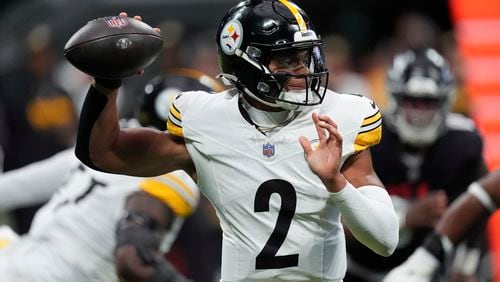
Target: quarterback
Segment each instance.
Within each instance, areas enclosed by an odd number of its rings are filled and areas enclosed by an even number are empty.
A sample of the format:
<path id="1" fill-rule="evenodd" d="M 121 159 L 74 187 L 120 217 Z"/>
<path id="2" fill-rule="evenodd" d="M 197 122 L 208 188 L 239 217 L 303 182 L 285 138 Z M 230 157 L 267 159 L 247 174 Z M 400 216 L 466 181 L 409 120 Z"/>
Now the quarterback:
<path id="1" fill-rule="evenodd" d="M 394 251 L 398 240 L 398 221 L 389 196 L 373 170 L 369 148 L 381 139 L 381 115 L 377 105 L 362 96 L 338 94 L 325 88 L 328 78 L 321 49 L 322 42 L 303 10 L 293 3 L 285 0 L 242 1 L 226 13 L 216 33 L 222 80 L 233 88 L 215 95 L 199 91 L 182 93 L 172 103 L 166 132 L 144 129 L 120 129 L 116 116 L 117 82 L 97 79 L 90 88 L 82 111 L 76 155 L 88 165 L 104 171 L 141 176 L 151 176 L 178 169 L 196 172 L 200 188 L 214 206 L 220 219 L 223 235 L 221 281 L 342 281 L 346 271 L 346 255 L 344 231 L 340 221 L 341 216 L 356 238 L 379 255 L 388 256 Z"/>

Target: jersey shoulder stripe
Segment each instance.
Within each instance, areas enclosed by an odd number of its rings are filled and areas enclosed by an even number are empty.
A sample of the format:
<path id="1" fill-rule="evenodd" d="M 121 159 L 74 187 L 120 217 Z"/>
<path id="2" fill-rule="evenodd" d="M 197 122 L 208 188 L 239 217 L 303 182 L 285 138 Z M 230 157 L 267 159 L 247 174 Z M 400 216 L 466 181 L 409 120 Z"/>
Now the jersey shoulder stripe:
<path id="1" fill-rule="evenodd" d="M 378 111 L 373 114 L 370 116 L 364 118 L 362 125 L 362 127 L 365 127 L 375 123 L 380 120 L 382 115 L 381 114 L 379 109 Z"/>
<path id="2" fill-rule="evenodd" d="M 167 122 L 167 129 L 170 134 L 185 138 L 185 128 L 190 126 L 185 123 L 188 119 L 190 122 L 193 117 L 200 122 L 202 122 L 207 111 L 207 105 L 213 105 L 213 101 L 225 97 L 234 91 L 227 90 L 219 93 L 212 93 L 204 91 L 188 91 L 180 93 L 172 102 Z M 210 107 L 209 106 L 210 110 L 215 110 Z"/>
<path id="3" fill-rule="evenodd" d="M 170 112 L 174 118 L 178 120 L 182 120 L 181 114 L 179 110 L 179 108 L 178 110 L 174 103 L 172 103 L 170 108 Z"/>
<path id="4" fill-rule="evenodd" d="M 183 132 L 181 124 L 180 126 L 180 121 L 175 121 L 174 122 L 175 118 L 172 118 L 171 115 L 170 115 L 167 120 L 167 129 L 169 133 L 176 136 L 183 137 Z"/>
<path id="5" fill-rule="evenodd" d="M 361 97 L 364 103 L 361 103 L 364 107 L 363 111 L 365 115 L 357 134 L 354 144 L 354 151 L 359 152 L 379 143 L 381 139 L 382 135 L 382 115 L 380 110 L 373 101 L 365 97 Z"/>
<path id="6" fill-rule="evenodd" d="M 357 152 L 364 150 L 370 147 L 379 143 L 380 143 L 382 134 L 382 126 L 380 122 L 379 125 L 369 131 L 363 132 L 358 133 L 354 145 L 354 151 Z"/>
<path id="7" fill-rule="evenodd" d="M 174 100 L 170 106 L 170 110 L 169 115 L 167 119 L 167 129 L 169 133 L 176 136 L 183 137 L 182 122 L 182 118 L 181 111 L 176 107 L 175 102 L 182 95 L 178 95 Z"/>

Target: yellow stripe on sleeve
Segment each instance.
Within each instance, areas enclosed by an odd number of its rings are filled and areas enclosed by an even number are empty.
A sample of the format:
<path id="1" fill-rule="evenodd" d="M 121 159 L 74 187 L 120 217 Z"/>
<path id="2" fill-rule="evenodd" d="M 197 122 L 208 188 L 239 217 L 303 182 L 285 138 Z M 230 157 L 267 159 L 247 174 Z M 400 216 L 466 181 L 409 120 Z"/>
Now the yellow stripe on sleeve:
<path id="1" fill-rule="evenodd" d="M 354 151 L 357 152 L 364 150 L 372 146 L 377 144 L 381 141 L 382 133 L 382 126 L 380 123 L 380 125 L 376 127 L 371 130 L 364 132 L 362 132 L 358 134 L 354 143 Z"/>
<path id="2" fill-rule="evenodd" d="M 364 119 L 362 125 L 363 126 L 371 124 L 379 120 L 382 116 L 380 110 L 373 115 Z"/>
<path id="3" fill-rule="evenodd" d="M 288 8 L 295 18 L 299 26 L 301 32 L 302 31 L 306 31 L 307 29 L 306 23 L 305 22 L 302 16 L 296 7 L 292 4 L 286 0 L 279 0 L 280 2 Z"/>
<path id="4" fill-rule="evenodd" d="M 183 131 L 182 127 L 179 126 L 173 123 L 169 118 L 167 121 L 167 129 L 169 133 L 176 136 L 183 137 Z"/>
<path id="5" fill-rule="evenodd" d="M 167 204 L 178 216 L 185 217 L 189 215 L 193 212 L 193 208 L 174 188 L 170 187 L 163 183 L 154 179 L 147 179 L 140 183 L 141 189 L 145 192 Z"/>
<path id="6" fill-rule="evenodd" d="M 175 106 L 173 102 L 170 107 L 170 114 L 176 118 L 177 120 L 182 121 L 182 117 L 180 112 Z"/>
<path id="7" fill-rule="evenodd" d="M 176 136 L 183 137 L 183 131 L 182 127 L 180 124 L 181 120 L 182 122 L 182 117 L 180 112 L 175 106 L 173 102 L 170 107 L 170 114 L 168 118 L 166 123 L 167 125 L 167 129 L 169 133 Z M 174 120 L 171 119 L 173 118 Z"/>

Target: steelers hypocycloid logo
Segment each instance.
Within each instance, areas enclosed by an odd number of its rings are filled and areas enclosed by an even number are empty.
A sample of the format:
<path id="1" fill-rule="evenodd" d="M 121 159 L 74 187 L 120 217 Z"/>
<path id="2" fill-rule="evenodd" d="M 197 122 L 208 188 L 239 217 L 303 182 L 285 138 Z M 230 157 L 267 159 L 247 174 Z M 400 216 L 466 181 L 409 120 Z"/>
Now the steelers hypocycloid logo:
<path id="1" fill-rule="evenodd" d="M 222 30 L 220 37 L 220 44 L 222 49 L 225 54 L 230 55 L 234 54 L 236 49 L 240 47 L 243 39 L 243 30 L 240 22 L 236 20 L 232 20 L 226 24 Z"/>

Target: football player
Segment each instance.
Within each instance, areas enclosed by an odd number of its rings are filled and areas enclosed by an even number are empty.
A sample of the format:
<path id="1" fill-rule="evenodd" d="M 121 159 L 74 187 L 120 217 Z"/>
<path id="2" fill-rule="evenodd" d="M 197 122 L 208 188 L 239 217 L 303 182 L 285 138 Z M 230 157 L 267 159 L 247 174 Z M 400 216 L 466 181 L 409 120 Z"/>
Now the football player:
<path id="1" fill-rule="evenodd" d="M 0 232 L 0 243 L 7 246 L 0 250 L 0 275 L 2 281 L 116 281 L 120 279 L 126 281 L 187 281 L 161 256 L 170 248 L 184 220 L 198 206 L 199 192 L 197 186 L 188 174 L 183 171 L 178 171 L 146 180 L 136 177 L 104 173 L 90 169 L 77 160 L 72 148 L 43 161 L 0 175 L 0 209 L 7 210 L 51 198 L 37 213 L 28 235 L 18 237 L 5 227 Z M 137 111 L 138 118 L 125 121 L 126 127 L 151 126 L 166 131 L 166 118 L 171 100 L 182 90 L 194 88 L 211 92 L 221 86 L 217 82 L 194 70 L 175 69 L 156 79 L 146 86 L 144 99 Z"/>
<path id="2" fill-rule="evenodd" d="M 433 233 L 427 237 L 423 245 L 417 248 L 409 258 L 404 263 L 390 271 L 388 275 L 384 278 L 384 282 L 397 282 L 401 281 L 424 282 L 431 281 L 434 274 L 446 261 L 456 245 L 466 238 L 473 227 L 496 210 L 500 203 L 500 169 L 483 177 L 469 186 L 466 192 L 461 195 L 447 210 L 436 226 Z"/>
<path id="3" fill-rule="evenodd" d="M 88 165 L 109 172 L 143 176 L 155 175 L 178 169 L 196 172 L 201 190 L 214 206 L 220 219 L 223 236 L 221 281 L 342 281 L 346 270 L 345 236 L 340 221 L 341 215 L 357 239 L 382 256 L 390 256 L 398 241 L 398 221 L 389 196 L 373 169 L 369 148 L 379 142 L 381 135 L 381 114 L 376 105 L 366 97 L 339 94 L 325 88 L 328 76 L 321 50 L 321 40 L 304 11 L 294 3 L 286 0 L 243 1 L 227 12 L 220 24 L 216 37 L 222 80 L 234 87 L 216 95 L 200 92 L 184 92 L 173 101 L 167 125 L 168 133 L 141 129 L 120 129 L 116 116 L 117 89 L 121 82 L 98 79 L 90 87 L 82 112 L 77 148 L 77 156 Z"/>
<path id="4" fill-rule="evenodd" d="M 445 211 L 448 203 L 467 189 L 468 185 L 486 173 L 487 169 L 482 156 L 482 139 L 471 120 L 463 116 L 449 112 L 454 96 L 454 80 L 447 63 L 436 50 L 429 48 L 418 48 L 404 51 L 395 55 L 392 63 L 387 72 L 387 86 L 389 101 L 388 107 L 384 115 L 383 139 L 380 145 L 372 148 L 372 156 L 375 169 L 391 196 L 400 220 L 400 242 L 395 252 L 390 258 L 380 258 L 354 240 L 348 240 L 349 267 L 348 274 L 349 281 L 380 281 L 389 270 L 403 262 L 420 244 Z"/>

